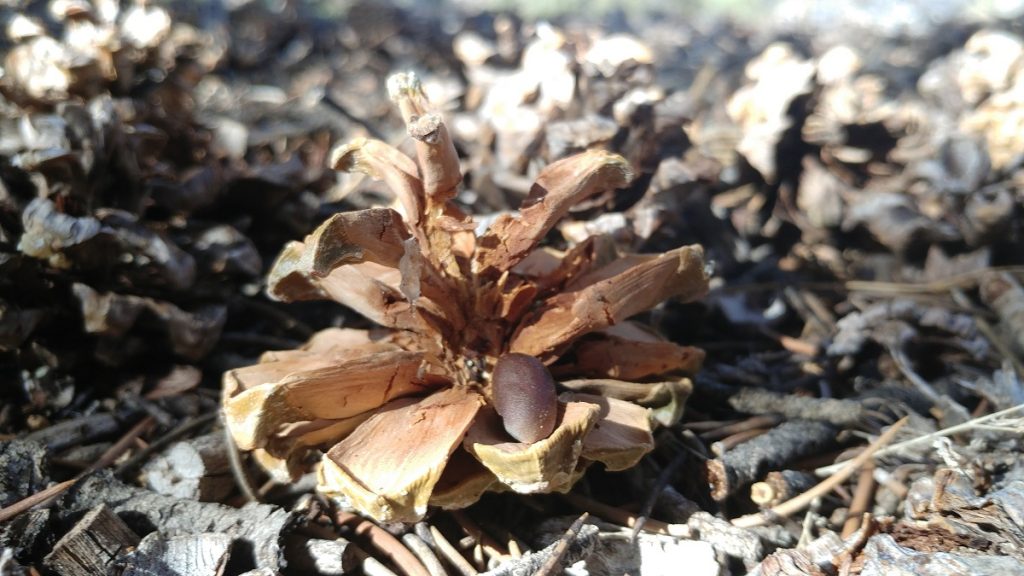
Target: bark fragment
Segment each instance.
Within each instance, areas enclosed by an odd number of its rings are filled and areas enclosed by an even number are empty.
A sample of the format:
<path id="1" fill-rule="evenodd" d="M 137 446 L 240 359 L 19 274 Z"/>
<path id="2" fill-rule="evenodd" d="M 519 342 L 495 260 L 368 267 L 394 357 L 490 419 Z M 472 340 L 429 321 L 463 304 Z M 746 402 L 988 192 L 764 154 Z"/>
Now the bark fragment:
<path id="1" fill-rule="evenodd" d="M 124 484 L 112 477 L 109 472 L 100 471 L 82 480 L 60 499 L 57 510 L 63 519 L 104 503 L 113 512 L 123 519 L 134 532 L 147 534 L 155 530 L 167 537 L 208 533 L 221 533 L 244 543 L 247 550 L 251 550 L 252 561 L 256 566 L 277 569 L 280 562 L 280 540 L 296 520 L 295 514 L 273 506 L 252 504 L 237 509 L 214 503 L 204 503 L 181 500 Z"/>
<path id="2" fill-rule="evenodd" d="M 742 487 L 761 477 L 770 470 L 779 470 L 795 459 L 816 454 L 833 445 L 836 440 L 837 428 L 827 423 L 805 420 L 793 420 L 782 424 L 764 434 L 737 446 L 720 457 L 706 462 L 706 472 L 712 487 L 712 497 L 722 501 Z"/>
<path id="3" fill-rule="evenodd" d="M 43 561 L 47 567 L 63 575 L 72 576 L 83 576 L 106 573 L 112 566 L 116 560 L 139 542 L 139 537 L 116 515 L 104 504 L 100 504 L 91 510 L 64 536 L 54 546 L 53 550 Z"/>
<path id="4" fill-rule="evenodd" d="M 233 540 L 229 535 L 210 533 L 192 534 L 167 538 L 155 532 L 146 536 L 135 551 L 118 562 L 124 576 L 173 576 L 185 574 L 196 576 L 218 576 L 223 574 L 229 559 Z"/>
<path id="5" fill-rule="evenodd" d="M 220 501 L 230 493 L 234 487 L 222 432 L 217 432 L 174 444 L 165 453 L 151 461 L 142 469 L 147 487 L 158 493 L 185 499 L 209 502 Z"/>

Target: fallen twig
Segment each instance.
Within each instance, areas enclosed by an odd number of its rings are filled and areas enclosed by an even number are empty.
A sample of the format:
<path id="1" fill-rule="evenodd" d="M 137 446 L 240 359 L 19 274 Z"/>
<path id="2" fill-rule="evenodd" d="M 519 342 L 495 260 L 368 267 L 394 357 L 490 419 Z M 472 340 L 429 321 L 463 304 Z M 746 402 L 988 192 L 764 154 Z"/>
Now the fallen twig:
<path id="1" fill-rule="evenodd" d="M 160 450 L 189 433 L 208 424 L 217 418 L 217 412 L 212 412 L 207 414 L 190 418 L 169 432 L 140 450 L 127 460 L 114 469 L 115 476 L 122 476 L 144 462 L 148 456 Z"/>
<path id="2" fill-rule="evenodd" d="M 484 531 L 479 525 L 463 512 L 458 510 L 450 511 L 452 516 L 466 534 L 474 540 L 488 557 L 500 561 L 510 557 L 510 554 L 493 538 Z"/>
<path id="3" fill-rule="evenodd" d="M 402 541 L 419 559 L 431 576 L 447 576 L 447 572 L 442 565 L 440 561 L 425 541 L 416 534 L 412 533 L 407 533 L 402 536 Z"/>
<path id="4" fill-rule="evenodd" d="M 372 546 L 388 558 L 403 572 L 408 576 L 432 576 L 427 569 L 414 554 L 401 543 L 398 539 L 369 520 L 348 512 L 338 511 L 335 516 L 336 525 L 348 525 L 356 535 L 366 538 Z"/>
<path id="5" fill-rule="evenodd" d="M 975 429 L 980 425 L 1007 415 L 1024 410 L 1024 403 L 1007 409 L 974 419 L 927 434 L 892 445 L 873 453 L 876 458 L 894 453 L 916 444 L 933 440 L 941 437 L 948 436 Z M 814 473 L 820 477 L 829 476 L 847 464 L 847 460 L 815 469 Z"/>
<path id="6" fill-rule="evenodd" d="M 155 417 L 147 416 L 135 425 L 116 442 L 93 464 L 78 474 L 78 478 L 82 477 L 112 464 L 131 447 L 137 437 L 144 433 L 156 423 Z"/>
<path id="7" fill-rule="evenodd" d="M 230 466 L 237 485 L 249 502 L 259 502 L 259 498 L 257 493 L 253 488 L 250 482 L 242 461 L 241 455 L 226 425 L 224 425 L 224 417 L 221 412 L 221 419 Z"/>
<path id="8" fill-rule="evenodd" d="M 634 528 L 638 523 L 641 517 L 625 510 L 597 502 L 589 498 L 577 494 L 569 493 L 562 496 L 567 502 L 581 511 L 585 511 L 611 522 L 622 525 L 628 528 Z M 691 531 L 686 525 L 678 524 L 671 524 L 656 520 L 645 519 L 642 525 L 642 531 L 653 533 L 687 538 L 691 537 Z"/>
<path id="9" fill-rule="evenodd" d="M 589 515 L 585 511 L 566 531 L 551 550 L 550 555 L 547 559 L 535 573 L 535 576 L 552 576 L 560 569 L 562 561 L 571 543 L 576 539 Z"/>
<path id="10" fill-rule="evenodd" d="M 835 443 L 837 428 L 828 423 L 809 420 L 794 420 L 785 422 L 763 434 L 744 443 L 705 464 L 707 479 L 712 487 L 711 497 L 720 502 L 741 488 L 762 477 L 768 471 L 781 469 L 794 460 L 820 453 Z"/>
<path id="11" fill-rule="evenodd" d="M 585 515 L 576 521 L 559 540 L 540 551 L 526 554 L 522 558 L 511 559 L 492 571 L 486 572 L 483 576 L 514 576 L 522 574 L 549 576 L 559 572 L 559 567 L 577 562 L 586 558 L 592 553 L 597 543 L 598 526 L 584 524 Z"/>
<path id="12" fill-rule="evenodd" d="M 0 509 L 0 523 L 5 522 L 30 509 L 35 506 L 45 502 L 61 494 L 76 483 L 78 479 L 72 479 L 54 485 L 29 496 L 4 508 Z"/>
<path id="13" fill-rule="evenodd" d="M 421 523 L 417 525 L 417 531 L 419 531 L 421 526 L 427 528 L 428 532 L 437 551 L 455 568 L 464 576 L 476 576 L 478 572 L 458 551 L 444 536 L 436 527 L 431 526 L 427 527 L 426 524 Z"/>
<path id="14" fill-rule="evenodd" d="M 905 417 L 894 424 L 873 443 L 855 458 L 847 463 L 837 472 L 806 492 L 777 506 L 771 508 L 762 513 L 743 516 L 732 520 L 733 525 L 746 528 L 764 525 L 773 517 L 786 517 L 804 508 L 813 500 L 827 493 L 847 479 L 850 475 L 871 458 L 881 448 L 893 439 L 898 431 L 907 423 L 909 419 Z"/>
<path id="15" fill-rule="evenodd" d="M 860 526 L 866 513 L 870 512 L 871 505 L 874 499 L 876 484 L 874 477 L 875 465 L 870 461 L 861 469 L 853 499 L 848 510 L 846 519 L 843 525 L 841 536 L 844 540 L 856 532 Z"/>

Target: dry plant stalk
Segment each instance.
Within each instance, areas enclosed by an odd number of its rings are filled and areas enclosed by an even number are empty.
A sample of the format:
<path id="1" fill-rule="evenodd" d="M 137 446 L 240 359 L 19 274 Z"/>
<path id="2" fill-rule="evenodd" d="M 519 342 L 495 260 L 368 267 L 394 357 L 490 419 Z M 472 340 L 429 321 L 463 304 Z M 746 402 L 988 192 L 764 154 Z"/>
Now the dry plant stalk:
<path id="1" fill-rule="evenodd" d="M 300 349 L 265 353 L 259 364 L 230 371 L 224 375 L 223 402 L 227 425 L 235 442 L 279 478 L 294 478 L 308 467 L 309 456 L 324 448 L 317 475 L 322 493 L 345 497 L 360 511 L 381 521 L 415 521 L 432 505 L 457 509 L 475 502 L 485 491 L 566 492 L 595 460 L 614 470 L 632 467 L 652 446 L 652 413 L 662 422 L 674 420 L 692 385 L 686 377 L 700 366 L 704 351 L 674 344 L 627 319 L 671 297 L 690 302 L 706 294 L 708 280 L 701 246 L 686 246 L 659 255 L 618 254 L 609 238 L 592 237 L 563 253 L 538 245 L 575 203 L 628 184 L 632 171 L 623 157 L 596 149 L 552 163 L 541 172 L 519 212 L 501 216 L 479 236 L 474 221 L 451 201 L 461 180 L 458 157 L 442 117 L 431 111 L 414 74 L 397 74 L 387 84 L 415 142 L 416 161 L 378 140 L 358 139 L 333 151 L 333 168 L 362 173 L 384 181 L 395 194 L 395 208 L 375 208 L 335 214 L 304 240 L 287 245 L 270 272 L 268 292 L 278 300 L 334 299 L 384 327 L 376 330 L 330 329 L 318 333 Z M 556 396 L 548 365 L 560 380 L 573 378 L 571 388 Z M 508 367 L 492 378 L 501 358 Z"/>

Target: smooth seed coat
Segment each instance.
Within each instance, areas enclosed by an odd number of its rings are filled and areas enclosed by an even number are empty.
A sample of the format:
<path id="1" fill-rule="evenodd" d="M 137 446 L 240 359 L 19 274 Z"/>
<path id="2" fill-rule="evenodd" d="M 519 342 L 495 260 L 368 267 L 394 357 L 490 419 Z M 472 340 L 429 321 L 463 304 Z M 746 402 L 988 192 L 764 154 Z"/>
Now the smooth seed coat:
<path id="1" fill-rule="evenodd" d="M 502 420 L 505 429 L 512 437 L 521 442 L 532 443 L 547 437 L 554 431 L 557 417 L 557 398 L 554 380 L 545 366 L 533 356 L 515 353 L 502 355 L 498 360 L 492 374 L 492 394 L 495 407 Z"/>

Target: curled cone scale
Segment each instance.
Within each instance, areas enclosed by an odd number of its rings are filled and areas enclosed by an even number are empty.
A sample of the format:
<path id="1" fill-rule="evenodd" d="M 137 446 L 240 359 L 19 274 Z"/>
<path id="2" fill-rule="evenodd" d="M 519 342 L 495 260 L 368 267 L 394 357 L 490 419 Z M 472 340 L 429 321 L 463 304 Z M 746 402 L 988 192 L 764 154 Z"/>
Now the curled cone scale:
<path id="1" fill-rule="evenodd" d="M 441 115 L 430 108 L 414 74 L 400 74 L 388 81 L 390 96 L 401 112 L 417 152 L 414 160 L 382 141 L 361 138 L 335 149 L 331 167 L 383 180 L 394 194 L 394 205 L 336 214 L 303 240 L 286 246 L 269 274 L 268 293 L 281 301 L 333 299 L 380 325 L 377 330 L 327 329 L 297 350 L 266 352 L 258 364 L 229 371 L 224 377 L 223 404 L 228 430 L 240 448 L 251 451 L 268 472 L 283 480 L 305 473 L 310 454 L 319 453 L 319 490 L 330 496 L 342 496 L 363 513 L 382 521 L 415 521 L 431 506 L 465 507 L 488 491 L 547 492 L 568 490 L 594 461 L 614 470 L 627 469 L 653 448 L 651 425 L 676 421 L 691 387 L 687 376 L 700 367 L 703 351 L 669 342 L 628 319 L 670 298 L 689 302 L 706 294 L 708 282 L 701 246 L 684 246 L 662 254 L 619 254 L 607 239 L 594 236 L 562 252 L 539 244 L 575 204 L 629 184 L 632 169 L 620 155 L 594 149 L 552 163 L 542 170 L 519 211 L 498 217 L 487 230 L 477 234 L 475 221 L 452 202 L 462 177 L 456 151 Z"/>

